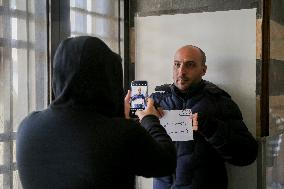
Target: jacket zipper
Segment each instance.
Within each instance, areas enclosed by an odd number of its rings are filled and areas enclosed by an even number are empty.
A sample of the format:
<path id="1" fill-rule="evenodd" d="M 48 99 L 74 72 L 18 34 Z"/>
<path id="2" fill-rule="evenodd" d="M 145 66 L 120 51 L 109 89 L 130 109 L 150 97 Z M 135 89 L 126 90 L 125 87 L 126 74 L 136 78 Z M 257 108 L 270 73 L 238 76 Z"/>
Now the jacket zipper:
<path id="1" fill-rule="evenodd" d="M 171 89 L 171 91 L 172 95 L 173 95 L 182 102 L 182 110 L 183 110 L 187 109 L 186 105 L 186 101 L 182 98 L 177 95 L 173 89 Z"/>

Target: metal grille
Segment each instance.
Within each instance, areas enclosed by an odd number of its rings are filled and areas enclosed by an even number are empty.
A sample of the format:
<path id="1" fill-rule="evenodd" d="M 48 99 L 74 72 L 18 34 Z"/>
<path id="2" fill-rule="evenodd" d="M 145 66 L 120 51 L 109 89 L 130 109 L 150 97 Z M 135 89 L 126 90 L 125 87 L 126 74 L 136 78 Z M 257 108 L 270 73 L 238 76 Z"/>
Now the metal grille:
<path id="1" fill-rule="evenodd" d="M 47 51 L 46 4 L 46 0 L 0 0 L 0 189 L 17 189 L 21 187 L 16 164 L 16 147 L 15 142 L 17 129 L 22 119 L 32 111 L 36 110 L 40 110 L 47 106 Z"/>
<path id="2" fill-rule="evenodd" d="M 121 35 L 121 29 L 123 25 L 119 25 L 124 21 L 121 17 L 120 13 L 123 3 L 119 0 L 70 0 L 70 12 L 71 32 L 71 36 L 78 36 L 87 35 L 99 37 L 101 39 L 114 51 L 120 54 L 120 49 L 121 50 L 120 46 L 122 43 L 123 39 Z"/>

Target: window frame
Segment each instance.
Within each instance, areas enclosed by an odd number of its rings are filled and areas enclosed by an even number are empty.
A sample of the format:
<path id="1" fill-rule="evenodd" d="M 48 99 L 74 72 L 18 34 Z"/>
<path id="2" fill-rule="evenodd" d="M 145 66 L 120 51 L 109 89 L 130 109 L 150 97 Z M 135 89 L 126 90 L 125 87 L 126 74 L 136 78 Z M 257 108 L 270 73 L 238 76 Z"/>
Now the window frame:
<path id="1" fill-rule="evenodd" d="M 33 79 L 29 77 L 30 67 L 30 54 L 34 49 L 34 61 L 40 60 L 44 60 L 44 63 L 47 63 L 46 58 L 42 59 L 41 55 L 47 52 L 47 44 L 41 46 L 43 49 L 36 47 L 36 43 L 31 42 L 29 37 L 30 35 L 30 22 L 38 23 L 42 17 L 47 18 L 42 13 L 42 9 L 38 9 L 38 7 L 46 7 L 46 1 L 33 1 L 34 11 L 32 14 L 29 10 L 31 1 L 15 1 L 17 5 L 25 6 L 25 11 L 18 8 L 11 8 L 11 0 L 2 0 L 0 7 L 0 15 L 2 20 L 2 24 L 6 28 L 2 31 L 2 35 L 0 38 L 0 46 L 2 54 L 1 55 L 0 69 L 1 74 L 0 78 L 3 82 L 3 87 L 1 93 L 3 109 L 3 133 L 0 133 L 0 141 L 3 145 L 1 154 L 3 158 L 3 162 L 0 166 L 0 175 L 3 175 L 3 180 L 1 180 L 1 188 L 6 189 L 10 189 L 15 187 L 14 184 L 16 184 L 17 188 L 23 188 L 18 184 L 20 181 L 15 177 L 14 172 L 17 171 L 17 165 L 15 156 L 16 140 L 17 131 L 14 131 L 15 119 L 17 119 L 14 114 L 14 105 L 18 103 L 18 100 L 14 101 L 13 96 L 13 75 L 14 69 L 13 52 L 14 48 L 17 52 L 16 56 L 22 55 L 21 50 L 24 50 L 24 56 L 26 59 L 26 64 L 21 64 L 20 60 L 16 61 L 17 66 L 24 66 L 26 70 L 22 70 L 26 73 L 27 84 L 23 87 L 27 90 L 27 96 L 24 97 L 27 99 L 27 106 L 23 112 L 27 111 L 30 112 L 32 108 L 40 109 L 46 106 L 47 99 L 43 100 L 45 96 L 45 84 L 43 87 L 41 81 L 34 79 L 34 88 L 36 93 L 33 106 L 29 100 L 29 98 L 32 93 L 33 89 L 30 89 L 29 81 Z M 12 20 L 14 17 L 17 21 L 17 27 L 24 25 L 26 30 L 25 36 L 25 40 L 21 39 L 13 39 L 11 18 Z M 35 23 L 33 30 L 34 30 L 34 40 L 37 41 L 42 40 L 42 34 L 46 35 L 46 27 L 42 28 Z M 42 75 L 42 64 L 34 64 L 32 69 L 36 70 L 34 78 Z M 16 30 L 17 34 L 21 33 L 20 28 Z M 18 22 L 20 19 L 24 22 Z"/>

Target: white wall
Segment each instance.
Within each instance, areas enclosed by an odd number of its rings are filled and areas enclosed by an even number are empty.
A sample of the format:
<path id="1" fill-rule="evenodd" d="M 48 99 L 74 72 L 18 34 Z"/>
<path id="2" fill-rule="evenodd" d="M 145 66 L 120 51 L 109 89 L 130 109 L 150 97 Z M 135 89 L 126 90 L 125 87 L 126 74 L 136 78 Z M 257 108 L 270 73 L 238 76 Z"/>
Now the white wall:
<path id="1" fill-rule="evenodd" d="M 136 68 L 135 72 L 137 80 L 148 80 L 150 93 L 154 91 L 155 86 L 167 83 L 172 83 L 172 66 L 174 53 L 178 48 L 187 44 L 198 46 L 203 49 L 207 57 L 207 73 L 204 79 L 209 80 L 229 92 L 240 108 L 243 114 L 244 120 L 251 132 L 255 135 L 256 123 L 256 96 L 255 92 L 256 86 L 256 9 L 245 9 L 241 10 L 224 11 L 214 12 L 169 15 L 140 17 L 135 18 L 136 40 Z M 256 162 L 255 164 L 245 167 L 235 167 L 228 164 L 229 186 L 230 189 L 252 189 L 256 188 L 257 181 Z M 152 179 L 145 180 L 138 177 L 138 189 L 152 189 Z"/>

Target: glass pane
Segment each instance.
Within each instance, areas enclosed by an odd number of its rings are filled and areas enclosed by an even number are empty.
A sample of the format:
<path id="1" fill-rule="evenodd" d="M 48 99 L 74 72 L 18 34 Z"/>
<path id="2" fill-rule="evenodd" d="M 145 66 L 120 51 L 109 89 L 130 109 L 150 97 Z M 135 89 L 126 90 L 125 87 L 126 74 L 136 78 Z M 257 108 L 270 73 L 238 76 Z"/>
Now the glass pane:
<path id="1" fill-rule="evenodd" d="M 4 129 L 4 107 L 3 103 L 0 102 L 0 133 L 3 133 Z"/>
<path id="2" fill-rule="evenodd" d="M 5 88 L 4 84 L 5 86 L 4 77 L 4 66 L 3 57 L 4 56 L 0 56 L 0 88 L 3 90 L 0 90 L 0 133 L 3 133 L 4 131 L 4 118 L 5 120 L 4 115 L 4 91 L 3 89 Z M 0 54 L 2 55 L 3 53 L 3 47 L 0 47 Z"/>
<path id="3" fill-rule="evenodd" d="M 35 83 L 36 77 L 36 73 L 35 56 L 35 51 L 34 49 L 30 49 L 29 52 L 29 67 L 28 71 L 30 76 L 34 76 L 33 77 L 29 77 L 28 83 L 29 85 L 29 112 L 35 110 L 36 110 L 37 98 L 36 95 L 37 95 L 36 90 L 36 81 Z M 45 74 L 43 74 L 42 86 L 46 82 L 47 78 L 45 78 Z M 42 100 L 44 100 L 43 98 Z"/>
<path id="4" fill-rule="evenodd" d="M 0 27 L 0 38 L 3 38 L 4 28 L 2 27 Z M 0 26 L 4 25 L 3 24 L 3 17 L 4 16 L 0 15 Z M 2 0 L 0 0 L 0 1 L 1 1 Z M 0 4 L 0 6 L 1 6 L 1 5 Z"/>
<path id="5" fill-rule="evenodd" d="M 95 29 L 95 34 L 96 34 L 103 37 L 108 38 L 117 38 L 117 30 L 118 32 L 117 22 L 114 21 L 103 17 L 98 17 L 94 19 L 93 22 Z"/>
<path id="6" fill-rule="evenodd" d="M 11 0 L 10 3 L 11 10 L 12 9 L 14 9 L 26 11 L 26 1 L 20 0 Z"/>
<path id="7" fill-rule="evenodd" d="M 26 20 L 22 19 L 23 18 L 18 18 L 17 21 L 17 38 L 18 40 L 22 40 L 26 42 L 27 40 L 27 29 L 26 24 L 27 26 Z"/>
<path id="8" fill-rule="evenodd" d="M 25 49 L 17 49 L 13 48 L 12 51 L 12 58 L 13 62 L 12 66 L 13 72 L 13 82 L 12 80 L 13 92 L 12 94 L 13 98 L 12 104 L 13 110 L 13 131 L 16 132 L 19 125 L 22 119 L 28 114 L 29 110 L 29 103 L 28 98 L 29 94 L 28 87 L 30 83 L 28 81 L 29 74 L 28 70 L 27 57 L 27 50 Z"/>
<path id="9" fill-rule="evenodd" d="M 87 21 L 86 17 L 87 18 L 86 14 L 78 13 L 80 12 L 71 11 L 70 13 L 71 19 L 70 17 L 71 25 L 71 32 L 80 33 L 87 33 Z"/>
<path id="10" fill-rule="evenodd" d="M 13 162 L 16 163 L 16 142 L 17 141 L 13 140 Z"/>
<path id="11" fill-rule="evenodd" d="M 41 8 L 44 8 L 41 6 L 46 6 L 43 4 L 46 4 L 42 1 L 37 4 L 35 4 L 35 1 L 39 1 L 37 0 L 29 0 L 28 3 L 27 8 L 29 13 L 33 14 L 34 16 L 35 10 L 35 9 L 42 12 L 42 14 L 44 14 L 47 12 Z M 43 22 L 41 23 L 45 23 L 45 19 L 41 21 Z M 38 6 L 36 9 L 35 6 L 38 5 Z M 32 21 L 31 19 L 30 21 Z"/>
<path id="12" fill-rule="evenodd" d="M 284 5 L 282 0 L 276 0 L 271 2 L 270 31 L 270 51 L 269 74 L 269 130 L 269 136 L 267 142 L 267 161 L 266 178 L 267 188 L 284 189 L 284 73 L 284 22 L 283 11 Z"/>
<path id="13" fill-rule="evenodd" d="M 75 11 L 71 10 L 70 11 L 70 18 L 71 32 L 75 31 Z"/>
<path id="14" fill-rule="evenodd" d="M 4 189 L 4 184 L 3 179 L 4 181 L 3 177 L 4 179 L 3 174 L 0 174 L 0 189 Z"/>
<path id="15" fill-rule="evenodd" d="M 11 30 L 12 38 L 12 39 L 17 40 L 18 32 L 17 34 L 18 29 L 17 18 L 11 18 L 11 28 L 12 32 Z"/>
<path id="16" fill-rule="evenodd" d="M 107 44 L 113 51 L 118 52 L 118 46 L 119 41 L 118 32 L 119 28 L 118 19 L 119 15 L 118 14 L 118 0 L 91 0 L 83 1 L 81 5 L 76 4 L 77 0 L 70 1 L 70 6 L 72 7 L 76 6 L 76 7 L 80 6 L 82 9 L 83 5 L 86 11 L 85 13 L 79 12 L 71 8 L 70 16 L 71 26 L 71 36 L 85 35 L 89 35 L 98 37 L 107 43 Z M 123 36 L 123 29 L 120 36 Z M 123 26 L 124 25 L 120 24 L 122 30 Z M 121 5 L 124 4 L 122 0 Z M 121 6 L 122 10 L 123 11 L 123 6 Z M 120 14 L 123 15 L 123 12 Z"/>
<path id="17" fill-rule="evenodd" d="M 0 142 L 0 165 L 3 165 L 4 163 L 4 159 L 3 161 L 4 157 L 4 143 L 2 142 Z"/>
<path id="18" fill-rule="evenodd" d="M 16 9 L 16 0 L 11 0 L 10 3 L 10 8 L 12 9 Z"/>
<path id="19" fill-rule="evenodd" d="M 97 0 L 93 1 L 92 7 L 92 11 L 98 13 L 106 15 L 110 15 L 114 16 L 115 12 L 114 5 L 116 3 L 113 3 L 118 1 L 116 0 Z"/>
<path id="20" fill-rule="evenodd" d="M 26 24 L 27 26 L 26 20 L 25 20 L 21 18 L 17 18 L 13 17 L 11 18 L 12 34 L 12 39 L 19 40 L 27 41 L 27 35 Z"/>
<path id="21" fill-rule="evenodd" d="M 22 188 L 21 183 L 19 177 L 18 171 L 13 171 L 13 189 L 21 189 Z"/>
<path id="22" fill-rule="evenodd" d="M 70 0 L 70 7 L 75 7 L 75 0 Z"/>
<path id="23" fill-rule="evenodd" d="M 91 35 L 93 33 L 92 30 L 93 32 L 92 21 L 92 16 L 91 15 L 87 15 L 87 33 Z"/>
<path id="24" fill-rule="evenodd" d="M 92 6 L 93 0 L 87 0 L 87 9 L 88 11 L 92 11 Z"/>
<path id="25" fill-rule="evenodd" d="M 278 189 L 283 189 L 284 187 L 284 177 L 283 179 L 284 173 L 284 162 L 283 164 L 284 156 L 284 150 L 283 146 L 284 142 L 283 133 L 279 135 L 270 136 L 267 138 L 266 147 L 267 151 L 266 158 L 266 180 L 267 188 Z"/>
<path id="26" fill-rule="evenodd" d="M 73 7 L 82 8 L 83 9 L 87 9 L 87 0 L 71 0 L 70 2 L 70 6 Z"/>

